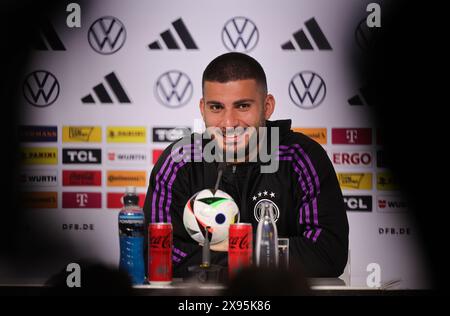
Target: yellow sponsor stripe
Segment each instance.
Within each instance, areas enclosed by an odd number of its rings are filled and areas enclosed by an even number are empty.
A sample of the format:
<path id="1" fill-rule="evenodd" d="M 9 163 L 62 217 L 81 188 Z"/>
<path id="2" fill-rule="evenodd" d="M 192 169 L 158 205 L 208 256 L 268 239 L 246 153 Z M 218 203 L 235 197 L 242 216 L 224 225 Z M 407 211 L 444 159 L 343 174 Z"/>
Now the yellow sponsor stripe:
<path id="1" fill-rule="evenodd" d="M 58 162 L 58 149 L 53 147 L 29 147 L 25 148 L 20 148 L 20 155 L 22 163 L 28 165 L 37 164 L 42 165 L 40 164 L 56 165 Z"/>
<path id="2" fill-rule="evenodd" d="M 339 185 L 340 183 L 341 189 L 352 190 L 371 190 L 372 188 L 372 174 L 370 173 L 338 173 Z"/>
<path id="3" fill-rule="evenodd" d="M 327 144 L 327 129 L 325 128 L 292 128 L 293 131 L 301 133 L 313 139 L 320 144 L 324 145 Z"/>
<path id="4" fill-rule="evenodd" d="M 63 142 L 102 142 L 102 131 L 100 126 L 63 126 Z"/>

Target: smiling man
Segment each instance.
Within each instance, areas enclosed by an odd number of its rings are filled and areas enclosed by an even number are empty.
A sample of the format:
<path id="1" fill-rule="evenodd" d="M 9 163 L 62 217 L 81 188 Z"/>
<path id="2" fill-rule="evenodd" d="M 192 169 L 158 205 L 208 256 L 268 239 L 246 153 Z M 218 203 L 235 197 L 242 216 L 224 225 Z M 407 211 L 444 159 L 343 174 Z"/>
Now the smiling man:
<path id="1" fill-rule="evenodd" d="M 272 203 L 279 237 L 290 238 L 290 261 L 300 265 L 307 277 L 337 277 L 342 273 L 347 261 L 348 247 L 348 223 L 342 195 L 333 166 L 322 146 L 303 134 L 292 132 L 290 120 L 269 121 L 275 109 L 275 98 L 268 93 L 265 72 L 259 63 L 250 56 L 239 53 L 228 53 L 215 58 L 206 68 L 202 77 L 203 96 L 200 101 L 200 110 L 207 129 L 200 139 L 194 133 L 187 143 L 174 142 L 166 149 L 153 169 L 144 207 L 147 222 L 171 222 L 173 226 L 174 247 L 173 251 L 174 277 L 185 277 L 189 275 L 188 267 L 201 264 L 202 247 L 190 237 L 183 224 L 183 212 L 186 203 L 191 196 L 205 188 L 214 189 L 217 178 L 219 163 L 226 162 L 219 188 L 232 196 L 239 208 L 241 222 L 251 223 L 255 234 L 259 219 L 258 209 L 261 203 Z M 211 246 L 211 263 L 226 265 L 228 245 L 225 241 Z M 212 143 L 214 149 L 213 160 L 207 149 Z M 267 149 L 270 160 L 262 159 Z M 265 171 L 267 164 L 276 166 Z"/>

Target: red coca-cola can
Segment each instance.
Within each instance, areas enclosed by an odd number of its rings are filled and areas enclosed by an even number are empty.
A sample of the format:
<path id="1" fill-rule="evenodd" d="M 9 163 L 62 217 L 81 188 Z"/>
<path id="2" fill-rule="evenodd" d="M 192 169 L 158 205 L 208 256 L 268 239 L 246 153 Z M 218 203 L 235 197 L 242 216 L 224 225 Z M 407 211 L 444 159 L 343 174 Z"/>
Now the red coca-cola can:
<path id="1" fill-rule="evenodd" d="M 172 281 L 172 256 L 173 234 L 172 224 L 168 223 L 150 223 L 148 229 L 149 242 L 148 259 L 148 279 L 151 284 L 170 284 Z"/>
<path id="2" fill-rule="evenodd" d="M 253 242 L 252 225 L 249 223 L 237 223 L 235 224 L 231 224 L 229 228 L 229 238 L 228 261 L 228 265 L 229 277 L 233 278 L 239 270 L 252 264 Z"/>

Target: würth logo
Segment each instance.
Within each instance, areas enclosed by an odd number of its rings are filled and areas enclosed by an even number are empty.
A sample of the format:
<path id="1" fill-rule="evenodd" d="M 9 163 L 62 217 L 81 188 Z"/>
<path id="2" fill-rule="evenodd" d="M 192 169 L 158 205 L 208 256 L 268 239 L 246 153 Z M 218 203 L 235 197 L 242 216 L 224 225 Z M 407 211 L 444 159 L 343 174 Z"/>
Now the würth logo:
<path id="1" fill-rule="evenodd" d="M 190 50 L 199 49 L 183 21 L 180 17 L 179 19 L 171 23 L 174 28 L 175 32 L 178 36 L 185 48 Z M 176 50 L 182 49 L 170 29 L 168 29 L 160 34 L 162 40 L 167 48 L 167 49 Z M 163 47 L 158 40 L 157 40 L 148 45 L 150 50 L 158 50 L 163 49 Z"/>
<path id="2" fill-rule="evenodd" d="M 310 109 L 314 108 L 318 106 L 322 103 L 325 98 L 326 94 L 326 86 L 324 81 L 318 74 L 311 71 L 302 71 L 304 72 L 297 73 L 291 80 L 289 84 L 289 94 L 291 99 L 294 104 L 301 108 L 306 109 Z"/>
<path id="3" fill-rule="evenodd" d="M 314 42 L 319 50 L 333 50 L 330 44 L 321 29 L 314 17 L 305 22 L 306 29 L 309 33 L 311 37 L 311 41 L 307 36 L 304 29 L 300 29 L 293 34 L 294 41 L 298 46 L 302 50 L 315 50 L 311 42 Z M 296 49 L 292 41 L 288 41 L 280 46 L 284 50 L 294 50 Z"/>
<path id="4" fill-rule="evenodd" d="M 39 23 L 38 28 L 38 33 L 36 37 L 33 42 L 33 47 L 38 50 L 46 51 L 50 50 L 57 51 L 65 51 L 66 49 L 55 30 L 50 21 L 45 19 Z"/>
<path id="5" fill-rule="evenodd" d="M 249 19 L 245 17 L 234 17 L 227 21 L 222 30 L 222 41 L 225 47 L 230 51 L 248 52 L 255 48 L 259 39 L 259 32 L 257 27 L 255 23 Z"/>
<path id="6" fill-rule="evenodd" d="M 105 104 L 110 104 L 114 102 L 110 95 L 112 93 L 116 98 L 119 103 L 131 103 L 131 102 L 121 83 L 113 71 L 104 77 L 109 86 L 110 92 L 109 94 L 107 90 L 103 83 L 97 84 L 99 85 L 94 86 L 93 90 L 96 97 L 100 103 Z M 96 102 L 92 94 L 89 94 L 81 99 L 82 103 L 89 104 L 96 103 Z"/>
<path id="7" fill-rule="evenodd" d="M 180 107 L 186 104 L 191 99 L 193 92 L 193 85 L 189 77 L 185 73 L 176 70 L 172 70 L 164 73 L 157 79 L 155 86 L 155 94 L 158 100 L 161 104 L 171 108 L 175 108 Z"/>
<path id="8" fill-rule="evenodd" d="M 23 86 L 23 93 L 26 100 L 32 105 L 38 107 L 45 107 L 49 106 L 55 102 L 59 95 L 60 87 L 57 78 L 51 73 L 47 71 L 43 70 L 37 70 L 27 75 L 24 81 Z"/>
<path id="9" fill-rule="evenodd" d="M 366 105 L 371 106 L 373 103 L 373 97 L 374 99 L 373 91 L 366 85 L 365 85 L 359 89 L 359 93 L 352 97 L 348 99 L 348 101 L 349 105 L 356 106 L 362 106 Z"/>
<path id="10" fill-rule="evenodd" d="M 124 44 L 126 40 L 126 30 L 122 22 L 118 19 L 114 17 L 109 16 L 105 16 L 98 19 L 93 23 L 89 29 L 88 34 L 88 39 L 89 43 L 93 50 L 100 54 L 107 55 L 112 54 L 118 51 Z"/>

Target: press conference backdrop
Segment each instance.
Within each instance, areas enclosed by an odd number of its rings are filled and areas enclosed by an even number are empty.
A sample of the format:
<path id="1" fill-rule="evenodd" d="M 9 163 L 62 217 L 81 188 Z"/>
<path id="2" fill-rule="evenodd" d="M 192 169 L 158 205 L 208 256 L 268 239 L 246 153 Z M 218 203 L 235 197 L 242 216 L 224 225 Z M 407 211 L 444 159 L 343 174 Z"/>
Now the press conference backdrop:
<path id="1" fill-rule="evenodd" d="M 365 92 L 366 83 L 352 76 L 354 66 L 348 52 L 364 55 L 370 48 L 374 29 L 368 27 L 366 22 L 368 1 L 352 0 L 303 0 L 193 1 L 169 0 L 97 1 L 81 8 L 81 27 L 69 27 L 66 20 L 70 13 L 66 11 L 67 2 L 58 7 L 57 14 L 39 24 L 40 36 L 34 44 L 33 59 L 23 77 L 20 124 L 18 131 L 23 168 L 20 174 L 22 192 L 21 199 L 36 227 L 45 235 L 64 244 L 71 250 L 55 266 L 83 258 L 89 258 L 116 266 L 119 256 L 117 218 L 121 196 L 128 185 L 137 186 L 143 203 L 151 170 L 161 152 L 170 142 L 186 133 L 202 130 L 203 126 L 198 106 L 201 95 L 201 77 L 204 67 L 217 55 L 231 51 L 244 52 L 256 58 L 266 70 L 269 90 L 276 98 L 276 109 L 272 119 L 291 119 L 295 129 L 308 135 L 324 146 L 334 164 L 344 195 L 350 227 L 350 253 L 348 267 L 352 285 L 366 285 L 366 279 L 379 265 L 381 281 L 401 280 L 401 288 L 425 288 L 429 286 L 417 229 L 409 215 L 407 201 L 402 197 L 383 150 L 379 132 L 370 115 L 371 96 Z M 280 188 L 266 188 L 276 194 Z"/>

